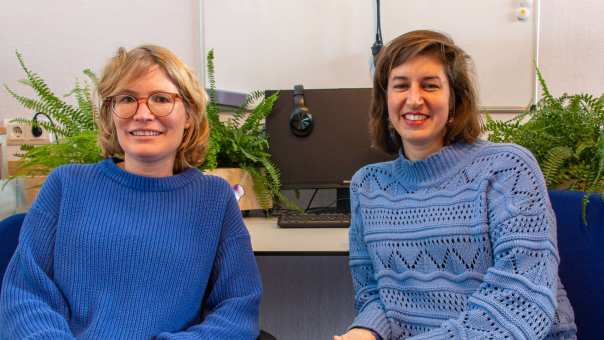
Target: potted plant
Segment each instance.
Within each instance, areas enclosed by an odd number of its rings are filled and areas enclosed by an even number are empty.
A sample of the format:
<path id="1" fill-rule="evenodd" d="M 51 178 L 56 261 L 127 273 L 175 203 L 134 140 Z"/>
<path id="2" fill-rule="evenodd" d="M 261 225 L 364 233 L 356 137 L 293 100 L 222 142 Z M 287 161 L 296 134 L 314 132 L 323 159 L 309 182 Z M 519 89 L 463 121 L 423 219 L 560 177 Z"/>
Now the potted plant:
<path id="1" fill-rule="evenodd" d="M 94 120 L 96 107 L 93 102 L 92 91 L 89 82 L 76 80 L 74 89 L 63 97 L 74 97 L 77 105 L 71 105 L 53 93 L 44 80 L 25 65 L 22 55 L 16 51 L 17 58 L 27 78 L 20 82 L 32 88 L 37 98 L 31 98 L 20 95 L 5 85 L 7 92 L 17 100 L 22 106 L 35 112 L 40 112 L 50 120 L 44 121 L 22 118 L 16 118 L 12 121 L 35 127 L 41 127 L 55 136 L 56 143 L 37 146 L 23 145 L 19 168 L 19 172 L 29 176 L 44 175 L 59 165 L 67 163 L 86 163 L 95 162 L 101 159 L 100 150 L 96 143 L 96 126 Z M 97 81 L 95 75 L 87 68 L 83 72 L 94 85 Z"/>
<path id="2" fill-rule="evenodd" d="M 585 192 L 582 196 L 582 215 L 583 223 L 587 223 L 587 204 L 592 193 L 596 193 L 604 200 L 604 95 L 597 97 L 587 94 L 563 95 L 557 98 L 552 95 L 540 71 L 537 68 L 537 76 L 543 92 L 543 98 L 533 107 L 509 121 L 495 121 L 487 114 L 486 128 L 489 133 L 489 140 L 496 142 L 512 142 L 523 146 L 530 150 L 536 158 L 542 170 L 549 189 L 578 191 Z"/>
<path id="3" fill-rule="evenodd" d="M 282 194 L 280 190 L 280 176 L 277 167 L 273 164 L 269 152 L 269 144 L 264 123 L 265 119 L 271 112 L 274 104 L 278 97 L 278 93 L 266 97 L 263 91 L 257 91 L 251 92 L 240 106 L 234 109 L 222 107 L 218 104 L 216 96 L 216 85 L 214 69 L 214 50 L 209 50 L 207 56 L 207 75 L 209 82 L 209 101 L 207 107 L 207 112 L 211 130 L 208 152 L 202 170 L 224 177 L 234 185 L 245 183 L 250 183 L 245 190 L 253 189 L 254 202 L 240 202 L 240 207 L 244 210 L 256 208 L 268 209 L 272 207 L 273 198 L 291 208 L 296 208 Z M 230 115 L 230 119 L 224 119 L 225 115 Z M 252 103 L 256 103 L 254 107 L 250 108 Z"/>
<path id="4" fill-rule="evenodd" d="M 88 80 L 81 81 L 77 79 L 73 90 L 63 97 L 75 98 L 75 105 L 70 104 L 53 92 L 42 78 L 27 67 L 21 54 L 17 51 L 16 55 L 22 69 L 27 77 L 21 83 L 33 89 L 36 97 L 30 98 L 19 94 L 5 84 L 5 90 L 24 107 L 45 116 L 47 120 L 43 121 L 35 119 L 16 118 L 11 121 L 21 123 L 27 126 L 40 127 L 54 135 L 55 143 L 36 146 L 28 145 L 21 145 L 16 173 L 8 178 L 13 179 L 19 176 L 23 176 L 25 205 L 29 205 L 46 176 L 53 168 L 66 163 L 86 163 L 95 162 L 101 159 L 100 150 L 96 142 L 96 126 L 94 120 L 96 107 L 93 102 L 92 89 L 89 81 L 96 85 L 96 76 L 88 69 L 82 71 Z"/>

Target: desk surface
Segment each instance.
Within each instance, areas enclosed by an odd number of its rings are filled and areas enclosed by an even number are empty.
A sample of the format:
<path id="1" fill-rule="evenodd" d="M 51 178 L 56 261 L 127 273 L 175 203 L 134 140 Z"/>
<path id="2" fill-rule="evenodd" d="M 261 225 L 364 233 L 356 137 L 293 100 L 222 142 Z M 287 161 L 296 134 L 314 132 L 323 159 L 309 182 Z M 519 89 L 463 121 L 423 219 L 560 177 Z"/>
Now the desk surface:
<path id="1" fill-rule="evenodd" d="M 302 255 L 325 254 L 347 254 L 349 249 L 348 234 L 348 228 L 280 228 L 277 224 L 277 218 L 250 217 L 244 219 L 246 225 L 250 234 L 253 249 L 256 254 L 277 254 L 281 253 L 285 255 L 298 254 Z"/>
<path id="2" fill-rule="evenodd" d="M 250 234 L 253 249 L 256 254 L 289 255 L 304 255 L 347 254 L 349 249 L 348 234 L 348 228 L 280 228 L 277 224 L 277 218 L 252 217 L 243 219 Z M 19 205 L 18 193 L 21 189 L 19 181 L 9 181 L 4 190 L 0 192 L 0 219 L 21 211 L 26 211 L 28 207 Z M 0 188 L 4 182 L 0 179 Z"/>

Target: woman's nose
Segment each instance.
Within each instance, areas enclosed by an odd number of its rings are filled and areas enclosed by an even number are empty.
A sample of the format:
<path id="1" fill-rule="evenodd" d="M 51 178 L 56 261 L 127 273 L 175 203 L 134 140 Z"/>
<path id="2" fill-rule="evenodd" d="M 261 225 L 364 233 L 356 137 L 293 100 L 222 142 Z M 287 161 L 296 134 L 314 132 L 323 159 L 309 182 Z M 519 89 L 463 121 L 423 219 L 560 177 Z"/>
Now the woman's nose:
<path id="1" fill-rule="evenodd" d="M 408 93 L 407 102 L 411 107 L 417 107 L 422 105 L 423 103 L 423 95 L 420 87 L 416 85 L 412 85 L 409 89 Z"/>
<path id="2" fill-rule="evenodd" d="M 138 106 L 136 111 L 132 118 L 136 120 L 152 120 L 154 117 L 153 113 L 150 110 L 146 98 L 141 98 L 139 99 L 138 100 Z"/>

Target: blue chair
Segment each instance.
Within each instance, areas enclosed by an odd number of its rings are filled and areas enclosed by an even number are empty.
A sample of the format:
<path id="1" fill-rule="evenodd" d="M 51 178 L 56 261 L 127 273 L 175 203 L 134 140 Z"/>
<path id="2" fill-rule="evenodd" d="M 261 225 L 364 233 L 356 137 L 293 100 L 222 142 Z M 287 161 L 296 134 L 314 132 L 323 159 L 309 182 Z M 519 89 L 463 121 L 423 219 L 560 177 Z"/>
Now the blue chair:
<path id="1" fill-rule="evenodd" d="M 7 266 L 14 253 L 18 243 L 19 234 L 22 222 L 25 217 L 26 213 L 21 213 L 10 216 L 0 222 L 0 286 Z"/>
<path id="2" fill-rule="evenodd" d="M 25 212 L 8 217 L 0 222 L 0 287 L 7 267 L 15 251 L 18 244 L 19 234 L 22 223 L 26 215 Z M 269 333 L 261 330 L 257 340 L 276 340 L 276 338 Z"/>
<path id="3" fill-rule="evenodd" d="M 604 332 L 604 201 L 596 195 L 591 195 L 587 209 L 587 226 L 583 224 L 581 213 L 583 193 L 566 191 L 550 191 L 550 198 L 557 220 L 558 244 L 561 261 L 559 269 L 559 274 L 565 287 L 574 310 L 579 339 L 601 339 Z"/>

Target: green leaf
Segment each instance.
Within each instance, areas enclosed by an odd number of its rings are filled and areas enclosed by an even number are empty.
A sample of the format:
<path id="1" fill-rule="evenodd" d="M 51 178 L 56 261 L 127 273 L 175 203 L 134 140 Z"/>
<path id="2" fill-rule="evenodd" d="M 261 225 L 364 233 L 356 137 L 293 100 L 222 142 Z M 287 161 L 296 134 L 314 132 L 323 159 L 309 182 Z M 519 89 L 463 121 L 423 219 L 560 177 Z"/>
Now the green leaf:
<path id="1" fill-rule="evenodd" d="M 559 146 L 554 148 L 549 151 L 546 158 L 541 166 L 547 185 L 551 187 L 557 183 L 559 173 L 562 168 L 564 163 L 573 156 L 572 150 L 568 147 L 563 146 Z"/>
<path id="2" fill-rule="evenodd" d="M 553 95 L 545 81 L 541 70 L 537 69 L 537 77 L 542 89 L 543 97 L 536 105 L 533 110 L 527 110 L 510 121 L 504 122 L 493 121 L 488 115 L 485 124 L 491 141 L 516 143 L 525 147 L 533 153 L 541 168 L 548 185 L 586 192 L 604 192 L 604 120 L 604 94 L 597 97 L 587 93 L 571 94 L 563 94 L 557 98 Z M 585 213 L 587 201 L 584 200 L 582 208 Z"/>
<path id="3" fill-rule="evenodd" d="M 16 55 L 20 65 L 26 76 L 21 83 L 32 88 L 36 98 L 30 98 L 17 93 L 6 85 L 4 87 L 9 94 L 21 105 L 36 112 L 42 112 L 52 119 L 53 123 L 45 120 L 36 120 L 21 118 L 16 118 L 11 121 L 31 126 L 40 126 L 57 137 L 57 143 L 35 146 L 22 145 L 19 156 L 22 157 L 17 172 L 27 175 L 44 175 L 59 165 L 71 163 L 88 163 L 95 162 L 101 159 L 101 151 L 97 143 L 97 131 L 94 119 L 94 113 L 97 109 L 92 99 L 92 92 L 88 83 L 76 80 L 74 88 L 67 96 L 75 98 L 77 106 L 68 103 L 54 94 L 42 78 L 27 67 L 21 54 L 17 50 Z M 91 70 L 84 70 L 84 74 L 91 80 L 97 80 Z"/>
<path id="4" fill-rule="evenodd" d="M 17 172 L 29 175 L 45 175 L 55 168 L 63 164 L 78 163 L 92 163 L 100 161 L 102 159 L 100 147 L 97 144 L 97 135 L 95 131 L 83 131 L 82 133 L 67 137 L 60 143 L 45 144 L 33 147 L 29 146 L 22 147 L 23 155 L 22 153 Z"/>

